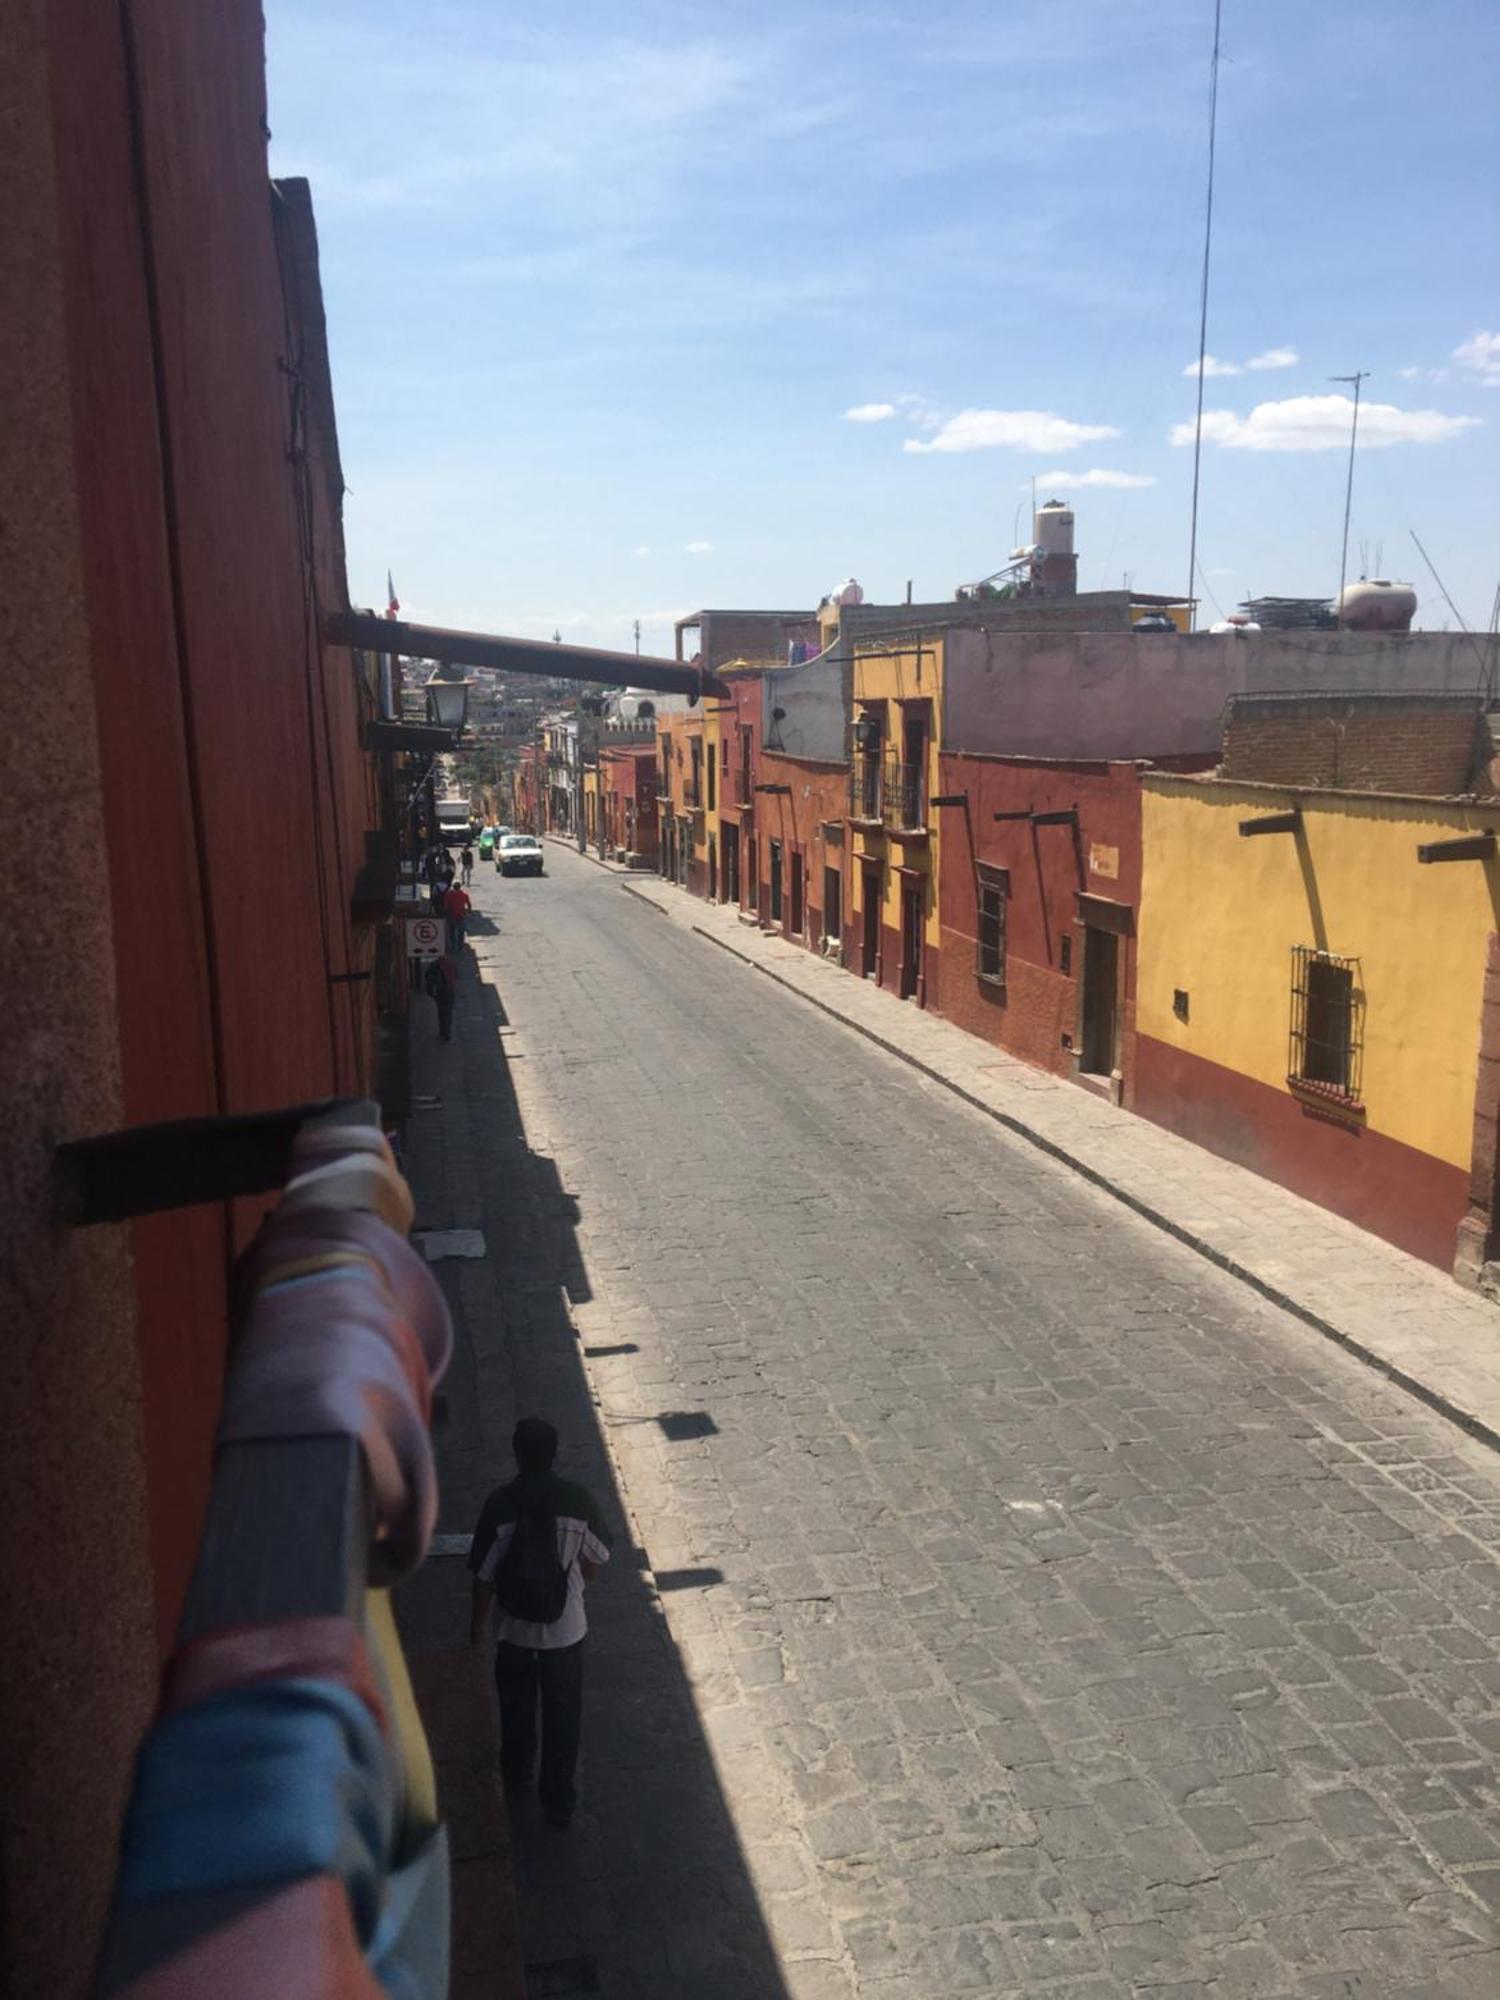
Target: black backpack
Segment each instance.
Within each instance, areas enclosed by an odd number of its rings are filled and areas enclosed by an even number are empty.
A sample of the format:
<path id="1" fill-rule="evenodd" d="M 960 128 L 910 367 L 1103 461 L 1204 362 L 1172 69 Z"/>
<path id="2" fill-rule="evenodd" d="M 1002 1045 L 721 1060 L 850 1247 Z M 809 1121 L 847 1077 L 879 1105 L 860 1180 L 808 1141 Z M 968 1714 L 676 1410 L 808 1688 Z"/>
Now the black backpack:
<path id="1" fill-rule="evenodd" d="M 494 1587 L 497 1604 L 503 1614 L 531 1624 L 549 1625 L 561 1618 L 568 1600 L 568 1573 L 557 1555 L 557 1519 L 543 1496 L 515 1493 L 518 1516 L 509 1542 L 495 1572 Z"/>

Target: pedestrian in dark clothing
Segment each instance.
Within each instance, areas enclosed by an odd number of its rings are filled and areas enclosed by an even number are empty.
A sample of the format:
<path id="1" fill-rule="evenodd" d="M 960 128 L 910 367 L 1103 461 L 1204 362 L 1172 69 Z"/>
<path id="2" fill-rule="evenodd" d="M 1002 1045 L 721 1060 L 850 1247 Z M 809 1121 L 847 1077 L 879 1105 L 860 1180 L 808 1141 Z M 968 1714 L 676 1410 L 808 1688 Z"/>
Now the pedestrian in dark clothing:
<path id="1" fill-rule="evenodd" d="M 502 1778 L 511 1792 L 529 1787 L 537 1762 L 537 1715 L 540 1706 L 541 1736 L 539 1796 L 549 1822 L 566 1828 L 576 1806 L 575 1772 L 581 1729 L 585 1582 L 593 1580 L 609 1557 L 611 1539 L 592 1497 L 582 1486 L 558 1478 L 552 1470 L 559 1440 L 554 1426 L 538 1417 L 519 1421 L 512 1436 L 517 1476 L 491 1493 L 481 1512 L 467 1557 L 473 1576 L 470 1643 L 483 1642 L 488 1601 L 492 1595 L 497 1609 L 496 1683 L 500 1709 Z"/>
<path id="2" fill-rule="evenodd" d="M 466 845 L 462 850 L 461 859 L 461 877 L 462 885 L 466 888 L 470 885 L 474 863 L 474 855 L 471 847 Z"/>
<path id="3" fill-rule="evenodd" d="M 440 1037 L 445 1042 L 451 1041 L 458 972 L 457 962 L 447 953 L 428 961 L 424 981 L 425 989 L 436 1003 Z"/>

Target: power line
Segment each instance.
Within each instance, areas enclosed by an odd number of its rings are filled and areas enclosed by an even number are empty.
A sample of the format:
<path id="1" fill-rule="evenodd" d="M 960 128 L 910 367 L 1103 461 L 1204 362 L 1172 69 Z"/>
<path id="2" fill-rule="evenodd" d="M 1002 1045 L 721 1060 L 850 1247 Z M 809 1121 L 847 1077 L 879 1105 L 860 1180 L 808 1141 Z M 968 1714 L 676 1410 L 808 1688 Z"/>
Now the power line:
<path id="1" fill-rule="evenodd" d="M 1211 252 L 1217 121 L 1217 100 L 1220 56 L 1222 0 L 1215 0 L 1213 49 L 1211 67 L 1208 162 L 1204 244 L 1200 298 L 1200 326 L 1191 513 L 1188 601 L 1190 630 L 1195 621 L 1193 614 L 1194 585 L 1197 572 L 1196 548 L 1199 506 L 1207 324 Z"/>

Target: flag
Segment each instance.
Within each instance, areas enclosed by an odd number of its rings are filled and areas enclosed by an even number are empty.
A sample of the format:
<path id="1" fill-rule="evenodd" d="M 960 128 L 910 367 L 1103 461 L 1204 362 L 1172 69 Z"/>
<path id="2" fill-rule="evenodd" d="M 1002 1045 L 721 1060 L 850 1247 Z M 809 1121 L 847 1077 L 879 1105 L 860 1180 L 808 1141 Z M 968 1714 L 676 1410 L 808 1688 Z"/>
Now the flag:
<path id="1" fill-rule="evenodd" d="M 387 584 L 388 600 L 386 612 L 386 616 L 391 619 L 398 618 L 400 611 L 400 604 L 396 594 L 392 575 L 388 569 Z"/>

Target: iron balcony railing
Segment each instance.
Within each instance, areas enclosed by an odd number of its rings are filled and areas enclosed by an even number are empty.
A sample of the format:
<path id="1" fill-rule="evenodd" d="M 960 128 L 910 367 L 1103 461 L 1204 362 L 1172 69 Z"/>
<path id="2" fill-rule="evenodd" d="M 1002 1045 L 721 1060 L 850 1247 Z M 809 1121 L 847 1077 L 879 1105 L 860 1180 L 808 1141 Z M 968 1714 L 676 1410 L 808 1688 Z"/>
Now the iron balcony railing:
<path id="1" fill-rule="evenodd" d="M 730 802 L 737 806 L 753 805 L 753 776 L 749 767 L 733 766 L 727 776 L 726 787 Z"/>
<path id="2" fill-rule="evenodd" d="M 927 802 L 924 766 L 920 763 L 905 763 L 892 760 L 887 763 L 884 774 L 884 821 L 890 827 L 905 830 L 920 830 L 926 827 Z"/>
<path id="3" fill-rule="evenodd" d="M 883 765 L 879 754 L 856 751 L 851 762 L 849 798 L 850 817 L 878 822 L 883 816 Z"/>

